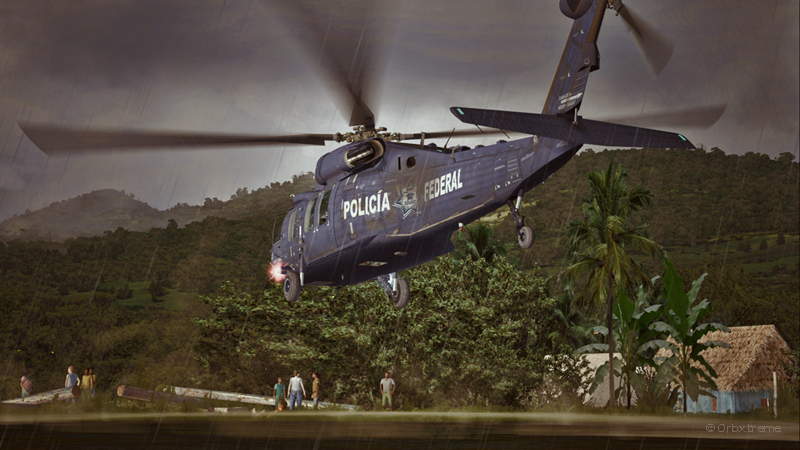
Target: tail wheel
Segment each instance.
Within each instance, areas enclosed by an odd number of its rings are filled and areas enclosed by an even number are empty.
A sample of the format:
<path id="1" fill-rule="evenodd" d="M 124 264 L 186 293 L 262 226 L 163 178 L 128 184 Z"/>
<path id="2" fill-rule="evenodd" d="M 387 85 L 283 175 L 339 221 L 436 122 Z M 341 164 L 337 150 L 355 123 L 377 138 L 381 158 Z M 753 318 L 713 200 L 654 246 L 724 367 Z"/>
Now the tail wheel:
<path id="1" fill-rule="evenodd" d="M 408 303 L 410 298 L 410 290 L 409 285 L 407 280 L 403 279 L 397 279 L 396 284 L 396 290 L 392 294 L 391 299 L 393 304 L 396 308 L 401 309 L 405 307 Z"/>
<path id="2" fill-rule="evenodd" d="M 518 243 L 522 249 L 526 249 L 530 248 L 533 244 L 535 237 L 534 232 L 531 227 L 526 225 L 521 228 L 518 233 Z"/>
<path id="3" fill-rule="evenodd" d="M 299 298 L 301 289 L 299 275 L 295 272 L 291 270 L 287 270 L 286 275 L 284 282 L 284 295 L 285 299 L 289 302 L 296 302 Z"/>

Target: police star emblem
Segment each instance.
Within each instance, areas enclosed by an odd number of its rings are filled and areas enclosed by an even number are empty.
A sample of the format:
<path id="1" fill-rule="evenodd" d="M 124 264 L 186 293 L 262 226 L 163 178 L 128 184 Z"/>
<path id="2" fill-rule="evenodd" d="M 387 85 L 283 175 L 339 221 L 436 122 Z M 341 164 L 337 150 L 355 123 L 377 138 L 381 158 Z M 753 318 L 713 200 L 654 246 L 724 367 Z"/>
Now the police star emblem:
<path id="1" fill-rule="evenodd" d="M 411 214 L 411 213 L 418 214 L 418 204 L 417 187 L 398 187 L 398 197 L 392 206 L 401 209 L 403 220 Z"/>

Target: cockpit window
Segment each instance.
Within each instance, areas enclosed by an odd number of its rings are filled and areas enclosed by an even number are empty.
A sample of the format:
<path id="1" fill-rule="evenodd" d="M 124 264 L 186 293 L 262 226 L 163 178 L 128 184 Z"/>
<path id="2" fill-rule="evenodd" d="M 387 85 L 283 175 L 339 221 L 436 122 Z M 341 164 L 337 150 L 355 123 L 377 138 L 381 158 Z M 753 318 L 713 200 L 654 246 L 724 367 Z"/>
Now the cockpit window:
<path id="1" fill-rule="evenodd" d="M 293 210 L 287 223 L 288 228 L 287 233 L 287 239 L 291 241 L 292 240 L 293 240 L 295 236 L 296 220 L 297 210 Z"/>
<path id="2" fill-rule="evenodd" d="M 332 191 L 330 190 L 325 192 L 320 203 L 319 216 L 318 227 L 326 223 L 328 218 L 328 209 L 329 199 Z"/>
<path id="3" fill-rule="evenodd" d="M 303 228 L 304 232 L 309 232 L 311 229 L 313 224 L 313 220 L 317 199 L 316 197 L 308 203 L 306 211 L 305 210 L 304 224 Z"/>

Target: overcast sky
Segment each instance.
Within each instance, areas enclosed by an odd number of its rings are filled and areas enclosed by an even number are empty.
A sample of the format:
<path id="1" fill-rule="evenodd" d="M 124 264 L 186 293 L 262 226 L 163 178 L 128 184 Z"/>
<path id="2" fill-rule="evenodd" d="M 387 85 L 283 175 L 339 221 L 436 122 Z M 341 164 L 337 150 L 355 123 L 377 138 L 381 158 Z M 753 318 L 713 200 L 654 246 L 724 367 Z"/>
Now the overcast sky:
<path id="1" fill-rule="evenodd" d="M 302 29 L 282 6 L 265 0 L 0 0 L 0 220 L 90 191 L 105 188 L 123 189 L 161 210 L 180 202 L 200 205 L 207 196 L 226 200 L 240 187 L 254 189 L 314 169 L 318 157 L 336 147 L 286 147 L 68 155 L 48 158 L 23 136 L 16 122 L 32 121 L 79 126 L 255 133 L 335 133 L 349 130 L 313 63 L 315 56 L 302 52 Z M 754 150 L 774 157 L 785 151 L 798 155 L 798 125 L 800 121 L 798 1 L 629 0 L 626 4 L 678 44 L 670 62 L 660 76 L 652 79 L 620 19 L 607 12 L 598 42 L 602 67 L 590 77 L 580 114 L 594 119 L 724 103 L 729 106 L 721 120 L 709 130 L 678 129 L 695 143 L 739 154 Z M 383 53 L 386 64 L 376 103 L 377 124 L 399 132 L 435 131 L 463 126 L 447 110 L 455 105 L 540 113 L 572 22 L 559 12 L 557 1 L 399 0 L 368 12 L 381 20 L 382 37 L 391 42 Z M 315 16 L 304 25 L 317 27 L 327 19 L 333 38 L 342 20 L 358 14 L 352 1 L 313 1 Z"/>

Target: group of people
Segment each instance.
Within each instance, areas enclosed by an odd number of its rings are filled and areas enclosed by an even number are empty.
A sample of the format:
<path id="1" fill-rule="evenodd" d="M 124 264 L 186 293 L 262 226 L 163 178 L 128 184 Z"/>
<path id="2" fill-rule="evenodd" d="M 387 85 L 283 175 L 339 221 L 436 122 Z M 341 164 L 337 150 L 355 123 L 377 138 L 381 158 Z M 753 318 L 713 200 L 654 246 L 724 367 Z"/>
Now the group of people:
<path id="1" fill-rule="evenodd" d="M 74 366 L 69 366 L 65 382 L 64 388 L 71 388 L 76 385 L 80 387 L 83 397 L 94 397 L 95 393 L 96 376 L 93 371 L 93 367 L 86 367 L 83 376 L 79 377 L 75 372 Z M 30 373 L 29 370 L 23 370 L 20 383 L 21 391 L 21 397 L 24 398 L 32 394 L 32 381 L 29 377 Z"/>
<path id="2" fill-rule="evenodd" d="M 302 406 L 303 399 L 306 395 L 306 391 L 301 377 L 299 372 L 295 369 L 294 376 L 289 380 L 288 389 L 284 386 L 282 378 L 278 377 L 277 382 L 274 386 L 273 393 L 276 411 L 282 411 L 287 403 L 291 412 L 296 407 Z M 320 398 L 320 379 L 317 372 L 313 372 L 312 396 L 314 408 L 318 406 Z"/>
<path id="3" fill-rule="evenodd" d="M 307 394 L 300 373 L 295 369 L 294 376 L 289 380 L 288 387 L 284 386 L 282 378 L 278 377 L 277 382 L 274 386 L 273 393 L 276 411 L 282 411 L 288 403 L 291 412 L 296 407 L 302 406 L 303 399 Z M 71 388 L 77 385 L 81 388 L 82 397 L 94 397 L 95 393 L 96 376 L 92 367 L 86 367 L 83 376 L 79 377 L 75 372 L 74 366 L 69 366 L 65 382 L 65 388 Z M 385 372 L 385 378 L 379 382 L 379 388 L 382 398 L 381 402 L 384 412 L 387 406 L 393 412 L 393 396 L 397 385 L 391 377 L 389 372 Z M 313 372 L 312 396 L 314 408 L 318 406 L 320 398 L 320 378 L 318 372 Z M 23 398 L 32 394 L 32 382 L 28 377 L 30 371 L 24 370 L 20 384 L 22 389 L 21 394 Z"/>
<path id="4" fill-rule="evenodd" d="M 81 393 L 84 398 L 91 396 L 94 397 L 95 393 L 96 376 L 93 371 L 93 367 L 86 367 L 83 376 L 79 377 L 75 372 L 74 366 L 69 366 L 65 382 L 65 387 L 70 388 L 77 385 L 81 388 Z"/>
<path id="5" fill-rule="evenodd" d="M 275 411 L 282 411 L 287 403 L 291 412 L 296 407 L 302 406 L 303 399 L 306 395 L 306 391 L 301 377 L 299 372 L 295 369 L 294 376 L 289 380 L 288 387 L 284 386 L 282 377 L 278 377 L 273 389 L 273 395 L 275 403 Z M 390 372 L 385 372 L 385 378 L 380 381 L 379 388 L 382 398 L 381 402 L 384 412 L 387 407 L 393 412 L 393 397 L 396 387 L 396 383 L 390 376 Z M 312 392 L 313 406 L 317 408 L 320 398 L 320 380 L 318 372 L 311 373 L 313 379 Z"/>

